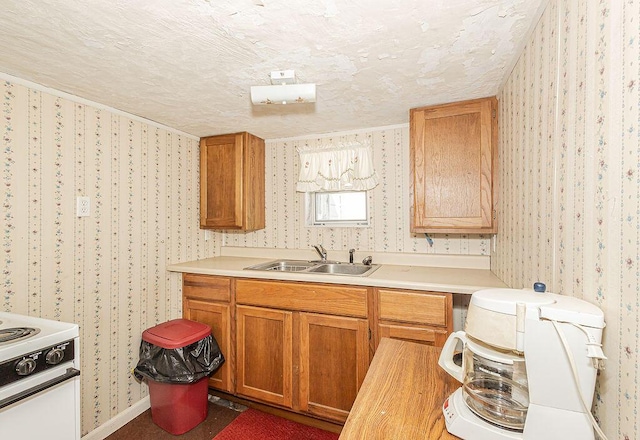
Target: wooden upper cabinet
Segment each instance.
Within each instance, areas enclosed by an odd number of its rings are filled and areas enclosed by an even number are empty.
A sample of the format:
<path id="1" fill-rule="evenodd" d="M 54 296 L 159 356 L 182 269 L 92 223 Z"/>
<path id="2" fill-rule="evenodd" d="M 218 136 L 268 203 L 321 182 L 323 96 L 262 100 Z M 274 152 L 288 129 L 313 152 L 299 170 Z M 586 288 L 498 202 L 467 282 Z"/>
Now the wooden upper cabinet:
<path id="1" fill-rule="evenodd" d="M 411 232 L 448 233 L 496 233 L 496 223 L 494 214 L 495 184 L 493 177 L 495 171 L 497 140 L 497 101 L 495 97 L 486 98 L 410 110 L 410 150 L 413 196 Z"/>
<path id="2" fill-rule="evenodd" d="M 208 229 L 226 229 L 250 231 L 265 228 L 265 151 L 264 140 L 245 132 L 232 134 L 214 136 L 202 138 L 200 142 L 200 227 Z"/>

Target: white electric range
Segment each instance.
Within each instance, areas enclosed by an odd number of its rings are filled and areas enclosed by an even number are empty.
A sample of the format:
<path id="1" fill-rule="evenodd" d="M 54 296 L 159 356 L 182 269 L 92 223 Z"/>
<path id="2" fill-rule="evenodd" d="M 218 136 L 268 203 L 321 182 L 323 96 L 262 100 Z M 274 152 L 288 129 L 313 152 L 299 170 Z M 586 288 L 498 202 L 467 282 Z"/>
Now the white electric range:
<path id="1" fill-rule="evenodd" d="M 68 323 L 4 312 L 0 312 L 0 439 L 40 440 L 44 438 L 51 440 L 80 440 L 80 380 L 79 329 L 77 324 Z"/>

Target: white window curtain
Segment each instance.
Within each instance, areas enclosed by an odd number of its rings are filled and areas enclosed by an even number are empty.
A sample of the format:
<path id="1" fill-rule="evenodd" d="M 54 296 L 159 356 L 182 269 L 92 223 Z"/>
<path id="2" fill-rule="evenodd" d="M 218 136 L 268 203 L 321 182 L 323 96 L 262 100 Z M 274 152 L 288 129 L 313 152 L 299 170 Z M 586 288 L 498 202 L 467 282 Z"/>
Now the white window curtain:
<path id="1" fill-rule="evenodd" d="M 297 148 L 300 160 L 300 173 L 296 188 L 297 192 L 342 191 L 356 191 L 373 189 L 378 183 L 378 177 L 374 169 L 372 149 L 369 142 L 352 142 L 344 144 L 333 144 L 318 146 L 302 146 Z"/>

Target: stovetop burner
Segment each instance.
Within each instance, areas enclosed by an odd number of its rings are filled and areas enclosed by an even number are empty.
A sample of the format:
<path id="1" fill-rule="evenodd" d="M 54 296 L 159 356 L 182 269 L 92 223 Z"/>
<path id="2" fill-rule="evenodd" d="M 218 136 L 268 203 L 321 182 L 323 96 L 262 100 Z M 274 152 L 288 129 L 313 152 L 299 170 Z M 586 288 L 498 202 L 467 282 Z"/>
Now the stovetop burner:
<path id="1" fill-rule="evenodd" d="M 11 342 L 33 336 L 40 332 L 40 330 L 35 328 L 29 327 L 15 327 L 13 328 L 0 329 L 0 344 Z"/>

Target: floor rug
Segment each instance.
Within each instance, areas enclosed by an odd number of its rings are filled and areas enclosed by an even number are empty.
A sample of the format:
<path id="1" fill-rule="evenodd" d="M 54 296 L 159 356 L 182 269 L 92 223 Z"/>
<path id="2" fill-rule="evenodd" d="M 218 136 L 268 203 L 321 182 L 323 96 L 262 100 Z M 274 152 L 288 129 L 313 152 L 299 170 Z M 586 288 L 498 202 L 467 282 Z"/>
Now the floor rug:
<path id="1" fill-rule="evenodd" d="M 236 418 L 224 429 L 219 434 L 215 436 L 213 440 L 326 440 L 337 440 L 340 435 L 312 427 L 308 426 L 266 413 L 252 409 L 248 409 L 242 413 Z"/>

